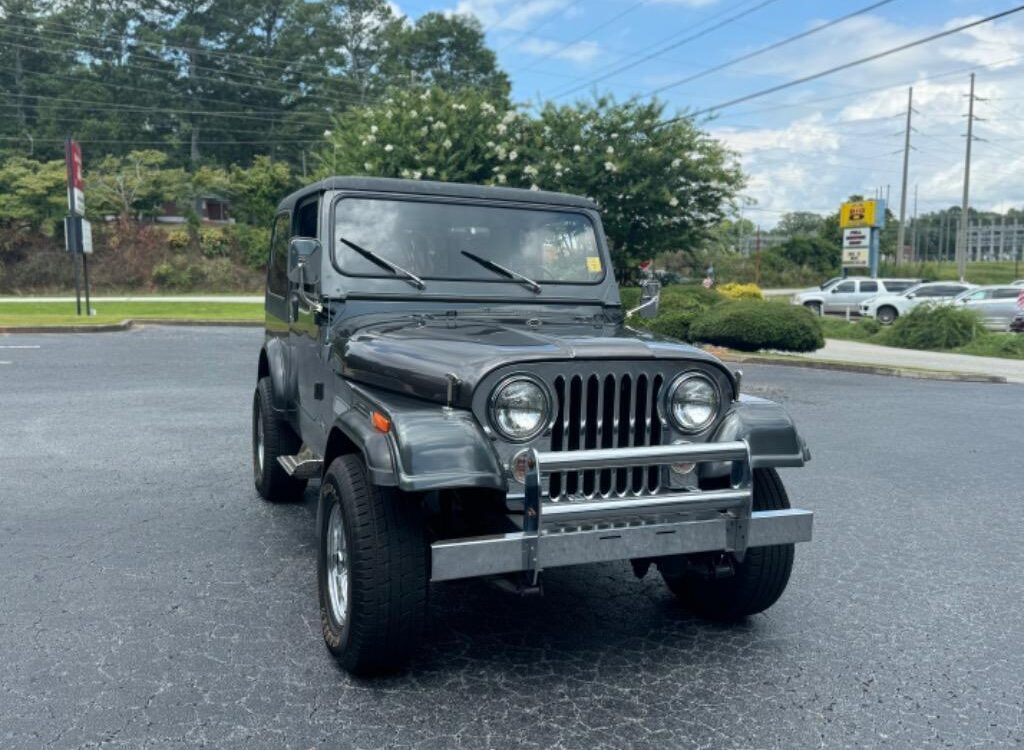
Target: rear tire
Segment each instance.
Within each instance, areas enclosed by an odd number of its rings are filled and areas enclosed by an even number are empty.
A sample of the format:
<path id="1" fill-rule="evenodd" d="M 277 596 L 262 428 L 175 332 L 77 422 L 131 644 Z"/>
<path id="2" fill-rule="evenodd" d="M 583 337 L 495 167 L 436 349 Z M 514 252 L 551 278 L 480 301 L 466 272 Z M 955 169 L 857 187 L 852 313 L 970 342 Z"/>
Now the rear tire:
<path id="1" fill-rule="evenodd" d="M 730 577 L 716 579 L 701 575 L 693 570 L 675 575 L 661 571 L 667 586 L 687 608 L 699 616 L 716 621 L 735 621 L 763 611 L 775 603 L 783 593 L 790 577 L 794 556 L 794 544 L 749 548 L 742 563 L 735 564 L 735 574 Z M 754 471 L 753 492 L 753 511 L 789 509 L 790 505 L 783 483 L 775 469 L 758 469 Z M 664 566 L 670 570 L 678 566 Z"/>
<path id="2" fill-rule="evenodd" d="M 307 482 L 290 477 L 279 462 L 277 457 L 297 454 L 301 447 L 301 441 L 289 424 L 273 407 L 271 382 L 269 376 L 259 379 L 254 395 L 252 426 L 252 453 L 254 481 L 258 493 L 265 499 L 272 502 L 293 502 L 302 498 Z"/>
<path id="3" fill-rule="evenodd" d="M 891 325 L 898 317 L 898 313 L 895 308 L 889 306 L 885 306 L 878 309 L 876 313 L 876 318 L 881 325 Z"/>
<path id="4" fill-rule="evenodd" d="M 413 653 L 422 634 L 426 618 L 429 577 L 429 550 L 420 503 L 395 489 L 373 486 L 362 457 L 350 453 L 333 460 L 322 481 L 318 514 L 318 585 L 322 630 L 326 645 L 344 669 L 355 675 L 366 676 L 392 672 L 404 666 Z"/>
<path id="5" fill-rule="evenodd" d="M 823 315 L 822 307 L 821 303 L 817 302 L 809 302 L 804 304 L 804 307 L 810 311 L 814 315 L 819 317 Z"/>

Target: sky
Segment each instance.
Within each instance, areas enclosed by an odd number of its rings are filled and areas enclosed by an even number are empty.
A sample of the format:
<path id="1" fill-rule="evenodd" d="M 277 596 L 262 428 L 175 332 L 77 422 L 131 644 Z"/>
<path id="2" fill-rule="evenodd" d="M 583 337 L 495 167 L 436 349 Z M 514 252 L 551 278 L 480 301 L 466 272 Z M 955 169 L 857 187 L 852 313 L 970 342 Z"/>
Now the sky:
<path id="1" fill-rule="evenodd" d="M 850 194 L 889 196 L 890 206 L 898 215 L 908 88 L 914 86 L 914 109 L 906 215 L 912 216 L 916 185 L 919 213 L 960 204 L 964 172 L 964 152 L 970 71 L 976 72 L 976 116 L 971 177 L 971 206 L 999 210 L 1024 205 L 1024 11 L 836 74 L 697 117 L 702 126 L 737 152 L 748 179 L 744 217 L 770 228 L 784 212 L 800 210 L 830 213 Z M 430 10 L 477 16 L 512 83 L 514 99 L 528 106 L 546 100 L 568 103 L 608 92 L 621 99 L 658 95 L 670 114 L 699 111 L 1014 7 L 1013 0 L 830 0 L 821 3 L 804 0 L 399 0 L 398 7 L 412 19 Z M 878 3 L 878 7 L 795 41 L 679 85 L 678 81 Z"/>

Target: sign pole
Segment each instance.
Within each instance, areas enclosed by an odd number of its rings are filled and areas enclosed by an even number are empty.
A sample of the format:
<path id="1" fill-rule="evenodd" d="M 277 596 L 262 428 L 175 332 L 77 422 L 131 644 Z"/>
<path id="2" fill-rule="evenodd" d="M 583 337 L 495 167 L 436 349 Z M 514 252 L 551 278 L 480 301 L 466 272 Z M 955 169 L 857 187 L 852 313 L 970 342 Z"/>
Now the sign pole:
<path id="1" fill-rule="evenodd" d="M 80 317 L 82 313 L 81 304 L 81 279 L 76 251 L 77 243 L 75 235 L 75 215 L 74 208 L 75 202 L 73 190 L 72 141 L 69 135 L 65 140 L 65 155 L 67 179 L 67 189 L 68 211 L 67 218 L 65 222 L 66 246 L 72 261 L 76 299 L 76 314 Z"/>

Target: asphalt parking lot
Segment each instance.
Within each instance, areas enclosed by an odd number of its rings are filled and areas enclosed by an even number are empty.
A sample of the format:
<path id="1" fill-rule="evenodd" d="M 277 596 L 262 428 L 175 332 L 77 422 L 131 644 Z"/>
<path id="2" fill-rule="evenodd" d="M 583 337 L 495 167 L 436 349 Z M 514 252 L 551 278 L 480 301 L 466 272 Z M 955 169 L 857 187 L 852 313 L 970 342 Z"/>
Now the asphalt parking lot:
<path id="1" fill-rule="evenodd" d="M 799 547 L 791 587 L 775 607 L 737 627 L 714 626 L 693 619 L 678 607 L 656 574 L 637 582 L 626 563 L 550 572 L 543 599 L 518 599 L 477 581 L 434 587 L 429 642 L 408 673 L 376 682 L 355 681 L 335 667 L 321 643 L 315 587 L 313 488 L 300 506 L 280 507 L 260 502 L 252 488 L 249 459 L 249 409 L 261 332 L 257 329 L 152 327 L 124 333 L 0 337 L 0 352 L 0 438 L 0 747 L 433 748 L 602 748 L 1019 747 L 1024 743 L 1024 525 L 1024 386 L 923 381 L 780 367 L 745 367 L 747 391 L 781 400 L 794 416 L 815 456 L 807 468 L 782 472 L 795 503 L 816 511 L 815 542 Z"/>

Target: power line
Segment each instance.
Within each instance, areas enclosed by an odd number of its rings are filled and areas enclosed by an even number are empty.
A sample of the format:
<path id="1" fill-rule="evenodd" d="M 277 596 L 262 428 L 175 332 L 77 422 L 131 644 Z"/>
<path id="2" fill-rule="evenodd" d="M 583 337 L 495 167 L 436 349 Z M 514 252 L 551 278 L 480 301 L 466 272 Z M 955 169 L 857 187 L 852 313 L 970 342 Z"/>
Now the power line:
<path id="1" fill-rule="evenodd" d="M 496 50 L 496 54 L 503 51 L 525 37 L 548 24 L 555 19 L 551 15 L 542 18 L 537 24 L 523 30 L 510 41 Z M 559 8 L 553 9 L 552 13 L 563 12 L 567 12 L 580 4 L 581 0 L 575 0 L 563 9 Z"/>
<path id="2" fill-rule="evenodd" d="M 869 12 L 877 8 L 890 3 L 895 0 L 879 0 L 879 1 L 852 12 L 846 15 L 824 23 L 806 31 L 791 36 L 748 53 L 703 70 L 673 82 L 648 91 L 648 95 L 655 95 L 664 91 L 693 81 L 786 45 L 805 38 L 842 23 L 850 19 Z"/>
<path id="3" fill-rule="evenodd" d="M 780 0 L 762 0 L 755 5 L 745 10 L 728 17 L 698 32 L 689 35 L 678 41 L 647 54 L 635 60 L 573 87 L 557 93 L 552 97 L 556 99 L 568 95 L 623 72 L 662 55 L 666 52 L 675 49 L 705 36 L 715 31 L 739 20 L 767 6 Z M 740 7 L 741 3 L 734 7 Z"/>
<path id="4" fill-rule="evenodd" d="M 1019 5 L 1007 10 L 970 22 L 858 59 L 740 97 L 682 116 L 663 121 L 657 127 L 661 127 L 685 119 L 689 119 L 723 109 L 805 83 L 891 55 L 998 19 L 1024 10 L 1024 5 Z"/>

